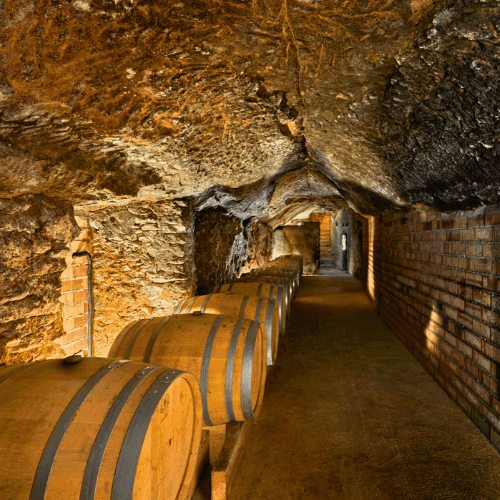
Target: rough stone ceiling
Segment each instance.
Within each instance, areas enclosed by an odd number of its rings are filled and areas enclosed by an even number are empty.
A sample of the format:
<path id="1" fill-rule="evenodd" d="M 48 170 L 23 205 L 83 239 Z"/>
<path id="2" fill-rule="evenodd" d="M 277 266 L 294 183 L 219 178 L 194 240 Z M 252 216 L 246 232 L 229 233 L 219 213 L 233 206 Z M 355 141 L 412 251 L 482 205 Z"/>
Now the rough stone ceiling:
<path id="1" fill-rule="evenodd" d="M 157 197 L 194 197 L 199 208 L 220 204 L 242 219 L 257 215 L 280 219 L 279 211 L 330 198 L 330 202 L 342 199 L 362 212 L 373 213 L 389 207 L 424 202 L 444 209 L 467 208 L 500 201 L 500 178 L 498 174 L 500 102 L 499 71 L 500 2 L 479 1 L 371 0 L 134 1 L 130 0 L 4 0 L 0 2 L 0 198 L 40 192 L 76 201 L 110 198 L 119 195 Z M 312 175 L 317 177 L 307 192 L 302 183 Z M 301 168 L 318 174 L 288 175 Z"/>

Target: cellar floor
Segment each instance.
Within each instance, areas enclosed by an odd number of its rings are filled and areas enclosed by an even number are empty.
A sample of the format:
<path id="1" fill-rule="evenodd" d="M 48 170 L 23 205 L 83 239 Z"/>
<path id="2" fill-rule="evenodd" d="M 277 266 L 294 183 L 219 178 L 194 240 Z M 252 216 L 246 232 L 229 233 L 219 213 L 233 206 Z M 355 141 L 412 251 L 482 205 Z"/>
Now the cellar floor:
<path id="1" fill-rule="evenodd" d="M 332 275 L 304 277 L 293 305 L 286 335 L 280 344 L 277 363 L 269 375 L 262 413 L 249 434 L 230 500 L 410 500 L 451 499 L 476 500 L 500 500 L 500 456 L 479 431 L 447 396 L 379 318 L 359 282 L 345 273 L 337 272 Z"/>

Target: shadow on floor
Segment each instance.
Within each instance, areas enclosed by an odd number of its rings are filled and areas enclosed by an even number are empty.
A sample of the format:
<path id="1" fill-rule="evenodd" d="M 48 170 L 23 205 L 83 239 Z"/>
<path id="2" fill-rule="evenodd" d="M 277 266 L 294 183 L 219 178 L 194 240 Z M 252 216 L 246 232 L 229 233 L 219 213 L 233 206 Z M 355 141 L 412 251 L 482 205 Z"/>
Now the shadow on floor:
<path id="1" fill-rule="evenodd" d="M 248 439 L 230 500 L 429 500 L 433 499 L 460 500 L 500 500 L 500 456 L 478 430 L 462 413 L 378 317 L 359 281 L 344 273 L 332 275 L 304 277 L 293 305 L 285 336 L 280 343 L 277 363 L 269 375 L 262 412 Z"/>

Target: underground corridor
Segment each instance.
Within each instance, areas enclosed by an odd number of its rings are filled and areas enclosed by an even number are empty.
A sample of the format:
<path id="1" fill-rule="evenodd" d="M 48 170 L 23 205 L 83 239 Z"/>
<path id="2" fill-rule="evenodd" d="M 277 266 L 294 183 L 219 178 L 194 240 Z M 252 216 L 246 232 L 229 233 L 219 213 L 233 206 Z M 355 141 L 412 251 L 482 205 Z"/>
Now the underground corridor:
<path id="1" fill-rule="evenodd" d="M 0 457 L 0 500 L 282 500 L 439 500 L 500 500 L 500 3 L 486 0 L 8 0 L 0 1 Z"/>

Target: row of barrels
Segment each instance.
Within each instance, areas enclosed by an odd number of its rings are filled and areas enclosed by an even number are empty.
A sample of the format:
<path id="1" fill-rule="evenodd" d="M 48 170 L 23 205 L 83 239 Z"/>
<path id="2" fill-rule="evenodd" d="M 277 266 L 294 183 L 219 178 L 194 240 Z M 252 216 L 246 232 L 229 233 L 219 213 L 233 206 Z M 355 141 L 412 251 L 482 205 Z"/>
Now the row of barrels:
<path id="1" fill-rule="evenodd" d="M 82 500 L 149 500 L 156 499 L 185 500 L 190 492 L 203 426 L 256 418 L 262 405 L 267 367 L 275 362 L 279 340 L 285 331 L 285 320 L 301 276 L 301 258 L 279 259 L 230 283 L 214 287 L 209 295 L 190 298 L 179 303 L 173 316 L 139 320 L 128 325 L 116 337 L 107 358 L 83 358 L 75 356 L 61 360 L 48 360 L 0 368 L 0 445 L 3 461 L 0 470 L 0 498 L 35 500 L 70 498 Z"/>

